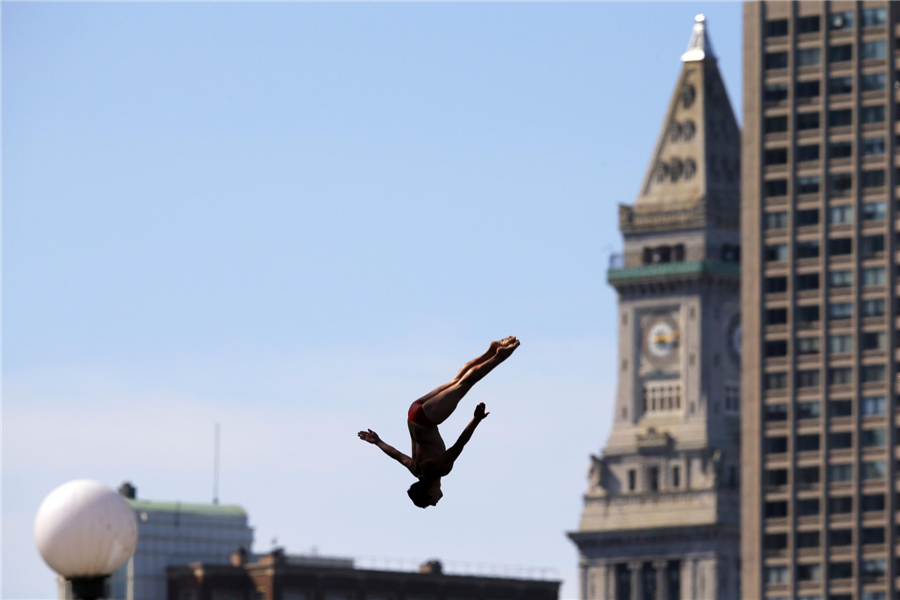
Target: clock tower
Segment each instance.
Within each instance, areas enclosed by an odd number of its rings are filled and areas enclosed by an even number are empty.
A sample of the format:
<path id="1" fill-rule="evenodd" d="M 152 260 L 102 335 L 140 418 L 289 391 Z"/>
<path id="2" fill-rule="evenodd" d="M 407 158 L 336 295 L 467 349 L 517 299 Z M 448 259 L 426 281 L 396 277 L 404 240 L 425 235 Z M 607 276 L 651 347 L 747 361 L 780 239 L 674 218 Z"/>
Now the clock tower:
<path id="1" fill-rule="evenodd" d="M 739 512 L 740 321 L 739 308 L 740 133 L 711 46 L 702 14 L 696 20 L 664 123 L 636 201 L 619 207 L 620 229 L 624 238 L 624 252 L 611 258 L 607 279 L 618 293 L 618 387 L 607 408 L 614 412 L 612 431 L 601 454 L 591 458 L 583 511 L 578 530 L 569 534 L 579 550 L 582 600 L 709 600 L 739 597 Z"/>

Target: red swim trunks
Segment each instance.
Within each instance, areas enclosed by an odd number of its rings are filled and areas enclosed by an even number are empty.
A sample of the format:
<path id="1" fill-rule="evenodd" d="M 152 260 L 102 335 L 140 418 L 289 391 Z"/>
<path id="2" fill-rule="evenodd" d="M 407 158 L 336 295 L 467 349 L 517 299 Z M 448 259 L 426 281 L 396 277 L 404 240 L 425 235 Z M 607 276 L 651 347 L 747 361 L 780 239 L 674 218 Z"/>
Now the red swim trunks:
<path id="1" fill-rule="evenodd" d="M 430 420 L 425 414 L 423 408 L 423 402 L 419 400 L 415 400 L 411 405 L 408 412 L 408 420 L 418 425 L 428 428 L 432 428 L 437 427 L 437 424 Z"/>

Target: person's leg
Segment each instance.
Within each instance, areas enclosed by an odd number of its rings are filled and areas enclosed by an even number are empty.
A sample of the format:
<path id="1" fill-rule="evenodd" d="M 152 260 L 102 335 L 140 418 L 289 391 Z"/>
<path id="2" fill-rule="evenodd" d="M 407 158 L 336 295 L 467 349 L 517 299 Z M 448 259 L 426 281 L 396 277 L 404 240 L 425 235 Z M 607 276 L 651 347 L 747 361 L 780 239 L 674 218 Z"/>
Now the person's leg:
<path id="1" fill-rule="evenodd" d="M 512 354 L 520 343 L 514 339 L 505 346 L 498 346 L 495 353 L 486 360 L 473 366 L 460 378 L 452 382 L 442 390 L 425 400 L 422 408 L 426 417 L 438 425 L 446 420 L 456 408 L 459 402 L 475 384 Z"/>
<path id="2" fill-rule="evenodd" d="M 452 380 L 436 388 L 427 394 L 416 401 L 426 402 L 431 398 L 444 391 L 461 380 L 472 368 L 489 360 L 494 356 L 499 348 L 515 342 L 515 337 L 511 336 L 499 341 L 492 341 L 488 350 L 482 355 L 466 363 Z"/>

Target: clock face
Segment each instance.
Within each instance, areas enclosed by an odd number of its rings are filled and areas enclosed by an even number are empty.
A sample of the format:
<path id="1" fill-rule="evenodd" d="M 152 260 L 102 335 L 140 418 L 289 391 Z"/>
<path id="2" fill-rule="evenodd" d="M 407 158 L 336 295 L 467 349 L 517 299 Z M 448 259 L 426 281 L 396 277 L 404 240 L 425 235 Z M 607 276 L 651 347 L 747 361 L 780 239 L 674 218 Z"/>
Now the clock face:
<path id="1" fill-rule="evenodd" d="M 653 324 L 649 329 L 647 333 L 646 346 L 650 354 L 658 358 L 665 358 L 669 356 L 677 345 L 678 339 L 678 333 L 671 323 L 666 320 L 660 320 Z"/>

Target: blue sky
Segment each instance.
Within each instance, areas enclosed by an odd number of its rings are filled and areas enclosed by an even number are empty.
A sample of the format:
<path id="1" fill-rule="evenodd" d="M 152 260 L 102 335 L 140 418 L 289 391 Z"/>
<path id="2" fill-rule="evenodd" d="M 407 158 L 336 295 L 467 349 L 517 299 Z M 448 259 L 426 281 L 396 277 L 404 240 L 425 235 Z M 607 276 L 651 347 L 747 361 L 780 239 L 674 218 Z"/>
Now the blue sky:
<path id="1" fill-rule="evenodd" d="M 705 12 L 734 110 L 740 115 L 740 3 L 459 4 L 2 3 L 3 305 L 2 598 L 54 597 L 54 577 L 37 554 L 30 531 L 40 499 L 63 481 L 88 476 L 113 485 L 131 479 L 143 498 L 206 501 L 211 498 L 213 423 L 222 423 L 221 501 L 244 505 L 256 530 L 256 551 L 267 551 L 274 536 L 290 552 L 417 558 L 554 567 L 564 581 L 561 598 L 576 597 L 576 550 L 563 534 L 577 527 L 588 461 L 607 439 L 615 384 L 614 294 L 604 281 L 607 255 L 620 246 L 616 204 L 633 202 L 655 142 L 696 14 Z M 478 385 L 441 432 L 454 441 L 480 400 L 492 411 L 447 482 L 441 507 L 420 511 L 405 497 L 411 476 L 354 434 L 368 427 L 404 451 L 409 448 L 404 414 L 411 401 L 453 376 L 461 365 L 507 334 L 523 340 L 515 356 Z"/>

